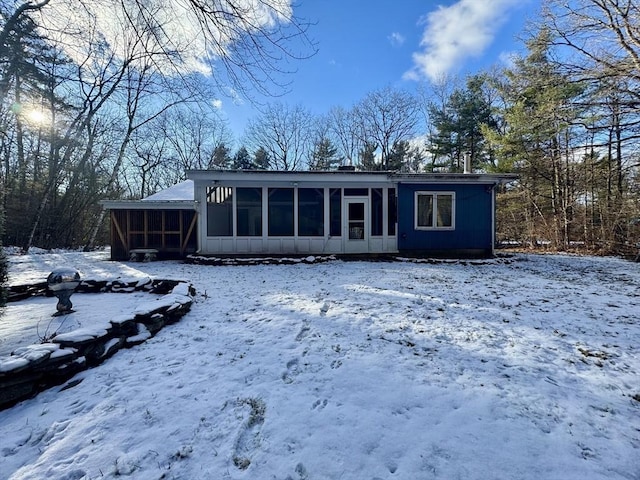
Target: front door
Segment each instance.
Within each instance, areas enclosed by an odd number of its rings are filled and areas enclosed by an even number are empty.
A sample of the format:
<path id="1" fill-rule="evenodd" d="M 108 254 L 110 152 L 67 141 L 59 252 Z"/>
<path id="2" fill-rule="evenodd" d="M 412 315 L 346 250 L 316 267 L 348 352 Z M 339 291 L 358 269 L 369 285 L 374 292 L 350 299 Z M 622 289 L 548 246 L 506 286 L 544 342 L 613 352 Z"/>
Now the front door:
<path id="1" fill-rule="evenodd" d="M 355 199 L 347 198 L 345 201 L 345 210 L 343 230 L 344 229 L 343 237 L 345 241 L 344 249 L 345 253 L 368 253 L 369 243 L 368 199 Z"/>

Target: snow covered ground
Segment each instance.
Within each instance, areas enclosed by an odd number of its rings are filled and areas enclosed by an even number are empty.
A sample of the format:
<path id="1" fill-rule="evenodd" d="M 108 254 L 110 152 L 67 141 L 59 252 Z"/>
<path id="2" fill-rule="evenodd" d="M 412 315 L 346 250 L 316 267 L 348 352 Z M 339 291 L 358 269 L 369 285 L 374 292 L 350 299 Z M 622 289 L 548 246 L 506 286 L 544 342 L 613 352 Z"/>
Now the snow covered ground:
<path id="1" fill-rule="evenodd" d="M 120 352 L 100 366 L 77 375 L 82 381 L 71 389 L 53 388 L 0 413 L 0 478 L 74 480 L 124 477 L 136 479 L 273 479 L 284 480 L 355 479 L 561 479 L 565 480 L 640 479 L 640 265 L 610 258 L 526 255 L 484 262 L 398 263 L 337 261 L 312 265 L 215 267 L 166 262 L 135 264 L 106 261 L 107 253 L 11 256 L 11 284 L 42 281 L 54 265 L 68 264 L 80 269 L 85 278 L 144 277 L 183 279 L 192 282 L 199 292 L 191 312 L 142 345 Z M 105 295 L 99 311 L 108 316 L 116 309 L 111 296 Z M 9 322 L 14 314 L 4 314 L 0 322 Z"/>

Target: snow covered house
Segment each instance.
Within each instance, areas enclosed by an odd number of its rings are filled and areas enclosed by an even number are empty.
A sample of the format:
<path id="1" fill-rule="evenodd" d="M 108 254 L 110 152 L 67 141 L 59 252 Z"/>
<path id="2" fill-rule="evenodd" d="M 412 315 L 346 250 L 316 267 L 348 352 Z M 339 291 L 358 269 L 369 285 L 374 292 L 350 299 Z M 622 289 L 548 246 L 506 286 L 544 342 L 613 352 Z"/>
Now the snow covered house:
<path id="1" fill-rule="evenodd" d="M 513 180 L 515 176 L 470 173 L 454 174 L 407 174 L 392 172 L 325 171 L 321 172 L 195 170 L 187 172 L 187 182 L 137 202 L 103 202 L 111 211 L 112 259 L 126 258 L 132 249 L 156 248 L 161 256 L 166 253 L 216 255 L 396 254 L 446 256 L 490 256 L 494 254 L 495 234 L 495 193 L 497 185 Z M 170 217 L 174 229 L 151 229 L 151 225 L 164 226 Z M 179 190 L 184 197 L 190 187 L 190 198 L 176 198 Z M 131 219 L 138 210 L 148 213 L 136 217 L 137 223 Z M 180 217 L 167 213 L 173 210 L 181 212 Z"/>

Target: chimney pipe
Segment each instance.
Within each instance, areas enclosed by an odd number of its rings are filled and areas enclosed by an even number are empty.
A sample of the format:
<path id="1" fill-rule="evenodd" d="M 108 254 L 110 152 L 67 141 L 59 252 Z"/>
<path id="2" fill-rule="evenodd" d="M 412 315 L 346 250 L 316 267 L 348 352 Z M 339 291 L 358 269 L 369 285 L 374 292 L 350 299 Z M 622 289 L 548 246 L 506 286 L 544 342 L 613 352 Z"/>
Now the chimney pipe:
<path id="1" fill-rule="evenodd" d="M 470 153 L 465 153 L 464 156 L 464 174 L 472 174 L 471 155 Z"/>

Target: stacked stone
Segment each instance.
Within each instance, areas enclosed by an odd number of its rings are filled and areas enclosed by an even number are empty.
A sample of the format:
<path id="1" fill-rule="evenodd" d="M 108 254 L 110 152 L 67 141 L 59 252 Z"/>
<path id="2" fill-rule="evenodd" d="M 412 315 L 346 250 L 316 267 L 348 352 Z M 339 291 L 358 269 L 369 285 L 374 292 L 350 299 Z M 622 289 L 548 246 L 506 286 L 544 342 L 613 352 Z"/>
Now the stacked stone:
<path id="1" fill-rule="evenodd" d="M 58 335 L 46 343 L 32 345 L 16 349 L 11 355 L 0 360 L 0 409 L 5 409 L 24 399 L 28 398 L 47 388 L 64 383 L 79 372 L 98 365 L 122 348 L 127 348 L 139 344 L 152 337 L 165 326 L 176 322 L 190 310 L 195 292 L 193 286 L 187 283 L 169 280 L 150 280 L 146 282 L 99 282 L 85 281 L 78 287 L 77 292 L 132 291 L 147 290 L 154 293 L 166 293 L 161 298 L 138 307 L 131 314 L 112 319 L 103 324 Z M 40 291 L 37 287 L 32 291 Z"/>

